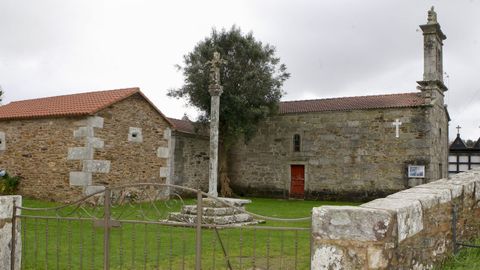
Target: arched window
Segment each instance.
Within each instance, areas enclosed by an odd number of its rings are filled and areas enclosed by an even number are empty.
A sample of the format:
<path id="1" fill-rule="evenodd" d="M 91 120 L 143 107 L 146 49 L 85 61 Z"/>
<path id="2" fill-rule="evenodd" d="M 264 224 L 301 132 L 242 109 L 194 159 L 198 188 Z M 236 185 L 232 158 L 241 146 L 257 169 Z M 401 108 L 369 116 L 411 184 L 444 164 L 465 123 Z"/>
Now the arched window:
<path id="1" fill-rule="evenodd" d="M 293 148 L 294 152 L 300 152 L 301 146 L 301 139 L 299 134 L 295 134 L 293 137 Z"/>

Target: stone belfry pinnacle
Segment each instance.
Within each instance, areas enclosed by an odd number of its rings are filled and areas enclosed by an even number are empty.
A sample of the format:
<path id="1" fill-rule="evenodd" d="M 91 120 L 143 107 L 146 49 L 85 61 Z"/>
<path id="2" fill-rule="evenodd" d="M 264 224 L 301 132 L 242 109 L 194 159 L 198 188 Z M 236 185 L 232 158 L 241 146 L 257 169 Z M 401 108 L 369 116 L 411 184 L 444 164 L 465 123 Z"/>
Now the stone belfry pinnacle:
<path id="1" fill-rule="evenodd" d="M 443 96 L 443 92 L 448 90 L 444 84 L 443 75 L 443 42 L 446 38 L 445 34 L 442 32 L 439 22 L 438 24 L 437 14 L 433 6 L 428 10 L 427 23 L 419 26 L 423 32 L 424 42 L 424 65 L 423 80 L 416 82 L 420 85 L 419 88 L 422 92 L 430 92 L 429 95 L 433 97 L 435 90 Z"/>

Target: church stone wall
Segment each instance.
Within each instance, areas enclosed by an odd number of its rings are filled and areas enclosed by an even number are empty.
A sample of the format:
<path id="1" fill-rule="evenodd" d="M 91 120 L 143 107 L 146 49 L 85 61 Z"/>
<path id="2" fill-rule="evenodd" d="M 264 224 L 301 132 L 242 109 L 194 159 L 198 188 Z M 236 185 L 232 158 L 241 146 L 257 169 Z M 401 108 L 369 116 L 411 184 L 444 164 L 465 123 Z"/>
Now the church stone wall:
<path id="1" fill-rule="evenodd" d="M 305 166 L 305 197 L 318 199 L 341 198 L 350 200 L 357 199 L 364 200 L 371 197 L 378 197 L 407 188 L 410 182 L 407 176 L 407 169 L 409 164 L 426 165 L 426 178 L 416 182 L 416 184 L 439 178 L 439 166 L 437 160 L 432 161 L 432 156 L 440 155 L 439 149 L 432 150 L 431 140 L 435 140 L 437 136 L 432 130 L 429 116 L 432 106 L 394 109 L 343 111 L 279 115 L 268 119 L 260 125 L 256 136 L 246 144 L 238 144 L 231 153 L 230 162 L 230 177 L 235 193 L 243 195 L 288 196 L 290 187 L 290 165 L 299 164 Z M 293 152 L 293 134 L 301 135 L 301 148 L 299 152 Z M 397 118 L 401 122 L 399 138 L 396 138 L 393 123 Z M 446 133 L 447 127 L 444 120 L 442 132 Z M 443 164 L 443 168 L 447 167 L 446 159 Z M 445 119 L 445 111 L 441 114 Z M 434 116 L 431 121 L 437 121 Z"/>
<path id="2" fill-rule="evenodd" d="M 429 122 L 428 130 L 430 130 L 429 134 L 430 148 L 431 164 L 436 164 L 436 169 L 434 165 L 429 167 L 430 171 L 428 173 L 434 177 L 431 179 L 440 179 L 448 176 L 448 164 L 449 142 L 449 133 L 448 124 L 449 120 L 443 104 L 443 98 L 440 98 L 428 111 L 427 118 Z"/>
<path id="3" fill-rule="evenodd" d="M 30 197 L 58 201 L 71 201 L 109 185 L 115 185 L 139 182 L 165 182 L 167 176 L 160 177 L 161 167 L 167 167 L 167 158 L 158 156 L 158 149 L 168 147 L 168 140 L 164 138 L 164 132 L 170 125 L 139 95 L 137 94 L 100 111 L 95 117 L 71 117 L 39 119 L 0 121 L 0 131 L 5 134 L 6 149 L 0 152 L 0 168 L 5 169 L 12 175 L 21 175 L 23 179 L 20 185 L 20 194 Z M 141 130 L 135 140 L 131 139 L 131 128 L 137 131 Z"/>
<path id="4" fill-rule="evenodd" d="M 186 134 L 186 133 L 175 132 L 174 168 L 173 184 L 183 186 L 199 189 L 206 192 L 208 191 L 209 163 L 209 138 L 197 135 Z"/>

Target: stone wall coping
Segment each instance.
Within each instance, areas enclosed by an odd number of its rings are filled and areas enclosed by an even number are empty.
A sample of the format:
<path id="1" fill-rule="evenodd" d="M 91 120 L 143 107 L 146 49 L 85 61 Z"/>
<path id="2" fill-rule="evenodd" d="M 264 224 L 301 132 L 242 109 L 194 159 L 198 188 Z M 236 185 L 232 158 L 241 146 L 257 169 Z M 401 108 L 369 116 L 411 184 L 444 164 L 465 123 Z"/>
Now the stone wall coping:
<path id="1" fill-rule="evenodd" d="M 429 194 L 433 194 L 437 196 L 440 204 L 450 202 L 452 199 L 452 195 L 450 190 L 446 188 L 440 189 L 433 189 L 426 187 L 414 187 L 397 193 L 404 194 L 408 193 Z M 395 194 L 391 194 L 393 195 L 397 194 L 396 192 Z"/>
<path id="2" fill-rule="evenodd" d="M 5 196 L 0 196 L 0 220 L 3 219 L 12 219 L 13 209 L 13 203 L 14 201 L 17 206 L 22 206 L 22 196 L 18 195 L 9 195 Z M 16 213 L 20 215 L 20 212 Z"/>
<path id="3" fill-rule="evenodd" d="M 412 192 L 409 190 L 404 191 L 406 192 L 401 192 L 395 193 L 386 197 L 387 198 L 397 199 L 416 200 L 420 202 L 422 206 L 422 209 L 425 210 L 433 207 L 438 205 L 440 202 L 440 197 L 438 194 L 428 193 L 418 193 Z"/>
<path id="4" fill-rule="evenodd" d="M 452 183 L 447 182 L 441 180 L 422 185 L 417 186 L 421 188 L 421 187 L 433 189 L 449 189 L 451 193 L 453 199 L 460 197 L 463 193 L 464 187 L 463 189 L 463 185 L 456 185 Z"/>
<path id="5" fill-rule="evenodd" d="M 370 208 L 389 210 L 396 212 L 397 216 L 398 240 L 400 242 L 411 236 L 415 235 L 423 229 L 423 210 L 420 201 L 416 200 L 401 198 L 397 199 L 391 198 L 380 198 L 372 201 L 361 205 L 361 207 Z"/>
<path id="6" fill-rule="evenodd" d="M 391 231 L 394 223 L 394 214 L 390 211 L 379 209 L 371 209 L 354 206 L 322 206 L 313 208 L 312 219 L 312 232 L 314 236 L 324 239 L 346 240 L 367 241 L 380 241 L 385 239 L 388 231 Z"/>

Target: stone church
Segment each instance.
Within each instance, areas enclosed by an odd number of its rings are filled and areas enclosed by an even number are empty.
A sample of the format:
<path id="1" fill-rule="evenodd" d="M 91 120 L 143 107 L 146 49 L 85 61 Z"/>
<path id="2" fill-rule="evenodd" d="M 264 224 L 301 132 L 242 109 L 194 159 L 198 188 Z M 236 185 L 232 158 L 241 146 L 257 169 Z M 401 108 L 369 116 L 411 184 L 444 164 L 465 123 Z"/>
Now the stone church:
<path id="1" fill-rule="evenodd" d="M 448 168 L 448 129 L 449 117 L 444 100 L 444 92 L 448 90 L 443 81 L 442 52 L 443 42 L 446 38 L 439 25 L 434 11 L 430 9 L 427 23 L 419 26 L 423 30 L 424 46 L 424 69 L 423 80 L 418 81 L 418 91 L 395 94 L 281 102 L 278 115 L 269 118 L 260 124 L 256 136 L 247 143 L 238 143 L 231 152 L 229 163 L 231 186 L 238 195 L 327 199 L 331 198 L 362 199 L 380 196 L 447 176 Z M 177 132 L 174 152 L 172 182 L 207 189 L 208 176 L 203 173 L 208 170 L 208 137 L 195 136 L 190 123 L 185 120 L 174 120 Z"/>
<path id="2" fill-rule="evenodd" d="M 448 90 L 443 83 L 442 50 L 443 42 L 446 38 L 437 21 L 435 12 L 431 10 L 426 24 L 420 26 L 424 37 L 424 69 L 423 80 L 417 82 L 419 91 L 396 94 L 280 102 L 278 114 L 260 123 L 256 136 L 247 143 L 240 143 L 233 147 L 229 157 L 229 175 L 234 192 L 238 195 L 326 199 L 363 199 L 380 196 L 447 176 L 448 164 L 448 126 L 449 118 L 444 101 L 444 92 Z M 22 175 L 20 193 L 32 197 L 62 201 L 69 201 L 102 189 L 106 186 L 140 182 L 170 183 L 208 190 L 209 136 L 197 132 L 190 121 L 167 118 L 136 87 L 12 102 L 0 107 L 0 167 L 13 175 Z"/>

